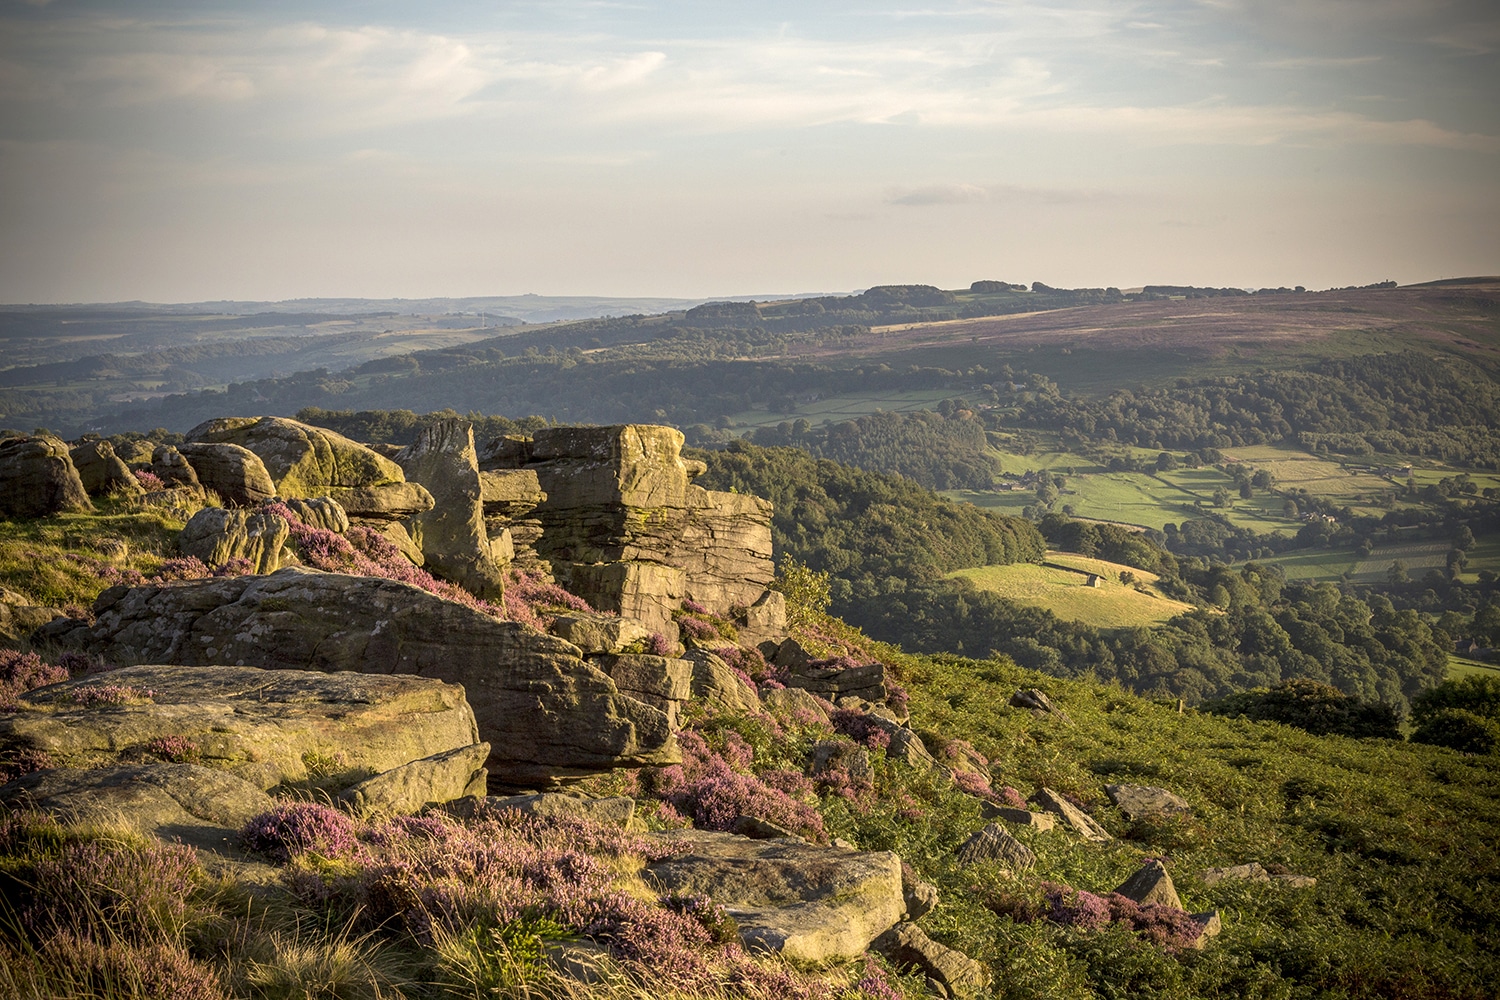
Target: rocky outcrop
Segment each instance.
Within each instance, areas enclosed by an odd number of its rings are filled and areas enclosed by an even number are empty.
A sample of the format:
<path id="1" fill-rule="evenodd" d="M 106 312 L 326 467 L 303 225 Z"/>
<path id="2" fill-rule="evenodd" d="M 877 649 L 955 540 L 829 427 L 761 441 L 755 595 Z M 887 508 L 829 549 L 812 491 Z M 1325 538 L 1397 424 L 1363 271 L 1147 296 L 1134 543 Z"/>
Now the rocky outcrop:
<path id="1" fill-rule="evenodd" d="M 1043 787 L 1033 794 L 1028 800 L 1048 812 L 1058 815 L 1065 825 L 1086 841 L 1106 841 L 1114 838 L 1101 825 L 1081 809 L 1059 794 L 1047 788 Z"/>
<path id="2" fill-rule="evenodd" d="M 1023 870 L 1033 867 L 1036 862 L 1035 854 L 998 824 L 991 823 L 969 837 L 955 852 L 960 865 L 971 865 L 988 861 L 994 861 L 1011 870 Z"/>
<path id="3" fill-rule="evenodd" d="M 1284 871 L 1273 872 L 1257 862 L 1252 862 L 1234 866 L 1210 868 L 1203 872 L 1201 878 L 1205 886 L 1212 886 L 1224 881 L 1244 881 L 1266 883 L 1275 882 L 1294 888 L 1303 888 L 1315 886 L 1317 882 L 1316 878 Z"/>
<path id="4" fill-rule="evenodd" d="M 1066 717 L 1040 689 L 1018 689 L 1008 703 L 1013 707 L 1026 709 L 1037 715 L 1057 714 Z"/>
<path id="5" fill-rule="evenodd" d="M 502 596 L 506 572 L 514 552 L 507 532 L 503 530 L 494 545 L 487 531 L 472 424 L 447 419 L 425 428 L 414 443 L 399 452 L 397 459 L 408 478 L 421 484 L 432 496 L 434 503 L 428 510 L 413 512 L 409 530 L 425 558 L 424 565 L 431 571 L 482 597 L 497 600 Z"/>
<path id="6" fill-rule="evenodd" d="M 692 663 L 685 660 L 647 654 L 604 654 L 588 658 L 589 662 L 611 678 L 621 693 L 637 699 L 660 710 L 666 714 L 672 727 L 676 728 L 681 705 L 691 697 Z"/>
<path id="7" fill-rule="evenodd" d="M 523 814 L 542 818 L 584 821 L 622 830 L 629 827 L 634 816 L 635 802 L 632 798 L 622 796 L 591 798 L 560 793 L 531 793 L 504 797 L 491 796 L 483 800 L 484 807 L 491 810 L 513 809 Z"/>
<path id="8" fill-rule="evenodd" d="M 93 496 L 103 496 L 112 494 L 138 495 L 144 492 L 126 463 L 117 456 L 111 443 L 103 439 L 91 438 L 74 443 L 70 449 L 70 457 L 86 492 Z"/>
<path id="9" fill-rule="evenodd" d="M 426 808 L 448 804 L 461 799 L 478 799 L 486 794 L 487 772 L 483 765 L 490 752 L 490 746 L 484 742 L 440 753 L 404 764 L 364 780 L 343 791 L 339 797 L 353 815 L 360 818 L 388 815 L 416 814 Z"/>
<path id="10" fill-rule="evenodd" d="M 599 613 L 575 612 L 558 616 L 548 626 L 548 632 L 575 645 L 586 655 L 601 653 L 620 653 L 649 639 L 651 634 L 643 624 L 633 619 Z"/>
<path id="11" fill-rule="evenodd" d="M 290 536 L 290 528 L 285 519 L 269 511 L 207 507 L 192 516 L 178 536 L 177 544 L 182 554 L 195 557 L 211 568 L 220 567 L 236 559 L 248 559 L 254 573 L 274 573 L 287 559 L 286 544 Z"/>
<path id="12" fill-rule="evenodd" d="M 940 997 L 970 997 L 985 989 L 991 978 L 983 965 L 960 952 L 932 940 L 914 923 L 902 923 L 891 929 L 873 942 L 872 949 L 885 957 L 900 969 L 917 972 L 926 978 L 929 991 Z"/>
<path id="13" fill-rule="evenodd" d="M 709 896 L 735 919 L 745 945 L 752 950 L 778 952 L 794 962 L 825 963 L 850 960 L 862 954 L 878 936 L 897 923 L 904 911 L 900 859 L 892 852 L 864 852 L 835 848 L 819 848 L 791 839 L 755 840 L 730 834 L 686 830 L 660 835 L 681 852 L 648 866 L 644 876 L 659 892 Z"/>
<path id="14" fill-rule="evenodd" d="M 1112 784 L 1105 786 L 1106 793 L 1127 819 L 1157 818 L 1192 812 L 1189 804 L 1179 796 L 1163 788 L 1123 784 Z"/>
<path id="15" fill-rule="evenodd" d="M 342 534 L 349 529 L 349 520 L 346 512 L 338 502 L 328 497 L 317 498 L 285 498 L 281 501 L 302 524 Z"/>
<path id="16" fill-rule="evenodd" d="M 829 713 L 816 697 L 809 692 L 794 688 L 766 690 L 761 697 L 762 706 L 778 718 L 801 722 L 805 724 L 817 722 L 826 726 L 829 722 Z"/>
<path id="17" fill-rule="evenodd" d="M 259 789 L 311 787 L 335 791 L 417 759 L 474 744 L 478 740 L 476 720 L 460 686 L 414 676 L 264 670 L 243 666 L 183 666 L 141 665 L 53 685 L 21 696 L 19 712 L 0 718 L 0 747 L 40 750 L 59 765 L 92 769 L 183 756 L 247 781 Z M 88 692 L 103 686 L 143 695 L 102 707 L 93 705 Z"/>
<path id="18" fill-rule="evenodd" d="M 168 489 L 199 489 L 201 485 L 196 472 L 184 456 L 176 447 L 166 444 L 160 444 L 152 451 L 151 472 L 161 480 Z"/>
<path id="19" fill-rule="evenodd" d="M 0 788 L 0 801 L 13 808 L 35 808 L 72 822 L 111 824 L 121 823 L 138 832 L 170 841 L 179 839 L 194 846 L 232 853 L 240 828 L 254 816 L 273 808 L 273 800 L 255 785 L 227 772 L 185 763 L 159 763 L 82 771 L 64 768 L 38 772 L 20 778 Z"/>
<path id="20" fill-rule="evenodd" d="M 225 503 L 245 507 L 255 506 L 275 496 L 276 489 L 268 471 L 259 457 L 248 449 L 232 443 L 189 443 L 178 446 L 178 450 L 191 466 L 202 486 L 216 493 Z"/>
<path id="21" fill-rule="evenodd" d="M 329 490 L 377 486 L 404 482 L 405 477 L 399 465 L 368 448 L 332 431 L 280 417 L 231 417 L 207 421 L 190 430 L 186 436 L 192 442 L 235 444 L 254 452 L 261 460 L 275 484 L 277 494 L 284 497 L 313 497 L 331 494 Z"/>
<path id="22" fill-rule="evenodd" d="M 71 460 L 69 448 L 62 440 L 46 435 L 0 438 L 0 516 L 15 518 L 34 518 L 59 513 L 90 511 L 92 507 L 80 477 Z"/>
<path id="23" fill-rule="evenodd" d="M 539 555 L 537 547 L 543 531 L 542 520 L 535 515 L 535 510 L 547 497 L 541 489 L 536 471 L 528 469 L 486 470 L 481 460 L 480 482 L 481 496 L 487 534 L 494 540 L 508 533 L 511 540 L 513 566 L 518 570 L 534 573 L 549 581 L 553 579 L 550 563 Z"/>
<path id="24" fill-rule="evenodd" d="M 95 624 L 74 620 L 48 625 L 43 634 L 52 641 L 118 662 L 153 662 L 189 665 L 236 664 L 265 668 L 419 675 L 463 685 L 478 721 L 479 737 L 493 745 L 488 765 L 493 783 L 530 788 L 615 767 L 676 762 L 678 755 L 667 713 L 622 693 L 610 677 L 582 658 L 575 646 L 520 624 L 499 619 L 395 581 L 286 568 L 265 577 L 235 577 L 156 586 L 110 588 L 94 603 Z"/>
<path id="25" fill-rule="evenodd" d="M 533 546 L 560 583 L 598 608 L 641 620 L 654 631 L 675 635 L 672 614 L 690 596 L 716 614 L 726 615 L 760 601 L 773 577 L 770 540 L 770 505 L 756 498 L 705 491 L 689 482 L 702 466 L 681 458 L 682 434 L 671 428 L 643 424 L 605 427 L 547 428 L 530 440 L 507 438 L 487 445 L 479 465 L 484 472 L 529 471 L 537 477 L 537 491 L 546 496 L 531 511 L 542 529 Z M 518 512 L 535 494 L 520 480 L 509 484 L 494 483 L 488 488 L 487 517 L 508 503 Z M 517 540 L 518 551 L 532 540 Z"/>

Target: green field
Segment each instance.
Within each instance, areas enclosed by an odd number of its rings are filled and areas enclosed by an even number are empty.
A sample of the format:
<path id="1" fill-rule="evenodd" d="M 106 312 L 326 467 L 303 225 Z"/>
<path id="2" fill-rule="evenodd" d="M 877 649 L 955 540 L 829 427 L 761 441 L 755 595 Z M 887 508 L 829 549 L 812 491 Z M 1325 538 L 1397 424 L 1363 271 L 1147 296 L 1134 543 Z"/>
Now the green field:
<path id="1" fill-rule="evenodd" d="M 1500 679 L 1500 664 L 1483 662 L 1464 657 L 1450 654 L 1449 660 L 1448 675 L 1449 679 L 1458 679 L 1465 676 L 1474 675 L 1485 676 Z"/>
<path id="2" fill-rule="evenodd" d="M 954 390 L 911 390 L 829 397 L 799 404 L 794 412 L 786 413 L 755 409 L 744 411 L 730 415 L 730 427 L 750 430 L 765 426 L 775 426 L 784 421 L 807 419 L 814 426 L 851 420 L 879 412 L 911 412 L 934 409 L 942 400 L 961 395 Z"/>
<path id="3" fill-rule="evenodd" d="M 1160 624 L 1181 613 L 1192 610 L 1192 606 L 1165 597 L 1154 588 L 1157 577 L 1140 569 L 1068 553 L 1048 552 L 1047 562 L 1054 565 L 1018 564 L 969 568 L 949 575 L 971 579 L 978 587 L 1022 604 L 1045 608 L 1063 619 L 1087 622 L 1101 628 L 1125 628 Z M 1120 572 L 1133 573 L 1141 589 L 1120 582 Z M 1096 574 L 1100 579 L 1100 587 L 1087 586 L 1088 574 Z"/>

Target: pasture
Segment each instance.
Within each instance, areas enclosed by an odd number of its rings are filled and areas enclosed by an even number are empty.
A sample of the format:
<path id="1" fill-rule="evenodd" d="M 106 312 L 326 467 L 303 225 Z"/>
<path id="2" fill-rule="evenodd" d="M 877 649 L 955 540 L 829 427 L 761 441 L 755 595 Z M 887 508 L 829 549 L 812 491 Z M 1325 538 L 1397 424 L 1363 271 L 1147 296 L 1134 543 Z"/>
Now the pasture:
<path id="1" fill-rule="evenodd" d="M 1156 575 L 1132 567 L 1068 553 L 1047 552 L 1047 565 L 1021 564 L 968 568 L 949 575 L 971 579 L 978 587 L 1019 603 L 1044 608 L 1063 619 L 1086 622 L 1100 628 L 1124 628 L 1159 625 L 1193 607 L 1166 597 L 1155 590 Z M 1121 583 L 1121 572 L 1132 574 L 1139 585 Z M 1091 573 L 1099 577 L 1099 587 L 1089 587 L 1087 582 Z"/>

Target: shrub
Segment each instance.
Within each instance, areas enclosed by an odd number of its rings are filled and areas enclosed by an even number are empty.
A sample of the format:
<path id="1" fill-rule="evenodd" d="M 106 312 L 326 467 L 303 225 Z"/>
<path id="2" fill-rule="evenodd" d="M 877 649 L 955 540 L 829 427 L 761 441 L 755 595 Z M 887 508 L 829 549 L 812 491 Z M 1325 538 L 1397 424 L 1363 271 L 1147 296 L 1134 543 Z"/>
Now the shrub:
<path id="1" fill-rule="evenodd" d="M 130 685 L 91 684 L 74 688 L 70 694 L 71 700 L 81 706 L 89 707 L 99 705 L 122 705 L 153 699 L 156 692 L 150 689 L 140 689 Z"/>
<path id="2" fill-rule="evenodd" d="M 1336 735 L 1400 739 L 1399 714 L 1396 708 L 1384 703 L 1366 701 L 1346 694 L 1333 686 L 1305 679 L 1286 680 L 1273 688 L 1241 692 L 1204 705 L 1204 709 L 1215 714 L 1246 717 L 1258 721 L 1272 721 L 1294 726 L 1316 735 Z"/>
<path id="3" fill-rule="evenodd" d="M 723 752 L 714 751 L 700 733 L 689 730 L 678 734 L 684 763 L 650 772 L 647 792 L 668 802 L 679 814 L 692 819 L 697 827 L 712 830 L 729 830 L 740 816 L 752 816 L 823 843 L 827 840 L 820 813 L 798 797 L 811 797 L 812 785 L 798 772 L 768 771 L 758 776 L 747 772 L 753 762 L 748 742 L 727 738 Z"/>
<path id="4" fill-rule="evenodd" d="M 140 943 L 110 938 L 106 943 L 64 932 L 49 938 L 37 952 L 24 956 L 21 975 L 15 985 L 32 989 L 35 997 L 112 998 L 119 1000 L 166 998 L 173 1000 L 223 1000 L 226 996 L 214 971 L 193 959 L 179 944 L 162 942 Z"/>
<path id="5" fill-rule="evenodd" d="M 58 933 L 71 931 L 83 936 L 119 936 L 133 941 L 163 939 L 174 935 L 185 924 L 190 894 L 202 875 L 194 850 L 181 845 L 154 844 L 139 847 L 101 840 L 64 843 L 55 855 L 38 858 L 33 867 L 34 896 L 25 916 L 27 923 L 38 930 Z"/>
<path id="6" fill-rule="evenodd" d="M 855 709 L 839 709 L 832 713 L 830 719 L 835 731 L 842 734 L 871 749 L 885 749 L 890 746 L 891 736 L 885 727 L 873 716 Z"/>
<path id="7" fill-rule="evenodd" d="M 1429 744 L 1471 754 L 1491 754 L 1500 748 L 1500 721 L 1462 708 L 1443 708 L 1426 714 L 1411 736 L 1413 742 Z"/>
<path id="8" fill-rule="evenodd" d="M 246 847 L 275 861 L 284 863 L 299 855 L 310 852 L 326 856 L 336 856 L 351 850 L 356 844 L 355 825 L 348 815 L 326 805 L 304 802 L 281 806 L 252 818 L 241 831 L 241 839 Z"/>
<path id="9" fill-rule="evenodd" d="M 1128 926 L 1151 943 L 1171 953 L 1181 952 L 1193 947 L 1201 937 L 1203 928 L 1192 915 L 1178 908 L 1152 903 L 1139 903 L 1117 893 L 1110 893 L 1106 898 L 1111 919 Z"/>
<path id="10" fill-rule="evenodd" d="M 66 667 L 44 662 L 39 655 L 33 652 L 23 653 L 11 650 L 0 650 L 0 711 L 15 711 L 18 696 L 36 688 L 64 681 L 70 676 Z"/>
<path id="11" fill-rule="evenodd" d="M 178 734 L 153 738 L 146 745 L 146 749 L 149 753 L 167 760 L 180 763 L 201 760 L 201 749 L 197 743 L 190 738 Z"/>

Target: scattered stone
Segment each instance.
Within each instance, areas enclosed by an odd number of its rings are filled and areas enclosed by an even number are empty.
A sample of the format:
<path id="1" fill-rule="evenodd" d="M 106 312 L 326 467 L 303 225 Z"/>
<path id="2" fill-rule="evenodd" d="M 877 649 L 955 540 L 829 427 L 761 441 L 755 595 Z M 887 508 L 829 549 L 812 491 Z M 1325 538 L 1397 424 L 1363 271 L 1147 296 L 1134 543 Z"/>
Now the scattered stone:
<path id="1" fill-rule="evenodd" d="M 218 568 L 235 559 L 242 558 L 249 560 L 253 567 L 252 572 L 260 574 L 270 573 L 280 568 L 288 554 L 285 550 L 290 534 L 290 527 L 284 518 L 269 511 L 207 507 L 194 514 L 177 538 L 178 547 L 182 554 L 195 557 L 211 568 Z"/>
<path id="2" fill-rule="evenodd" d="M 500 599 L 513 550 L 497 552 L 487 531 L 472 423 L 444 419 L 424 429 L 413 442 L 396 456 L 408 479 L 422 484 L 434 498 L 433 507 L 413 514 L 412 521 L 428 569 L 486 599 Z"/>
<path id="3" fill-rule="evenodd" d="M 932 940 L 914 923 L 901 923 L 887 931 L 872 943 L 872 948 L 903 970 L 919 972 L 927 978 L 929 990 L 938 996 L 951 998 L 972 996 L 985 989 L 991 981 L 988 972 L 982 964 L 962 953 Z"/>
<path id="4" fill-rule="evenodd" d="M 1105 787 L 1106 793 L 1127 819 L 1157 818 L 1191 812 L 1189 804 L 1179 796 L 1163 788 L 1122 784 L 1112 784 Z"/>
<path id="5" fill-rule="evenodd" d="M 202 486 L 215 492 L 225 503 L 245 507 L 253 507 L 276 496 L 276 489 L 270 475 L 260 458 L 253 452 L 238 445 L 227 443 L 189 443 L 179 446 L 178 450 L 191 466 Z"/>
<path id="6" fill-rule="evenodd" d="M 981 807 L 981 816 L 986 819 L 999 819 L 1011 824 L 1028 827 L 1039 832 L 1050 832 L 1056 828 L 1057 818 L 1054 814 L 1004 806 L 998 806 L 991 803 L 984 803 Z"/>
<path id="7" fill-rule="evenodd" d="M 667 714 L 628 695 L 569 643 L 391 580 L 288 568 L 266 576 L 245 576 L 106 590 L 94 604 L 95 624 L 75 620 L 47 625 L 44 638 L 116 662 L 165 662 L 186 665 L 239 664 L 267 668 L 414 674 L 463 685 L 478 722 L 479 736 L 462 742 L 489 741 L 491 781 L 512 787 L 536 787 L 613 768 L 673 763 L 680 759 Z"/>
<path id="8" fill-rule="evenodd" d="M 340 798 L 358 819 L 384 815 L 416 814 L 426 808 L 445 804 L 458 799 L 484 797 L 487 783 L 487 772 L 483 765 L 490 752 L 489 743 L 477 743 L 409 762 L 358 783 L 343 791 Z"/>
<path id="9" fill-rule="evenodd" d="M 854 780 L 871 779 L 873 774 L 868 750 L 849 740 L 819 740 L 810 747 L 808 769 L 811 776 L 818 777 L 835 768 L 841 768 Z"/>
<path id="10" fill-rule="evenodd" d="M 764 642 L 779 642 L 786 637 L 787 619 L 784 595 L 777 591 L 768 590 L 746 608 L 738 624 L 740 644 L 747 647 L 757 646 Z"/>
<path id="11" fill-rule="evenodd" d="M 836 702 L 848 696 L 871 702 L 883 702 L 887 694 L 884 665 L 878 662 L 850 667 L 827 665 L 819 666 L 804 660 L 804 655 L 794 658 L 805 661 L 795 666 L 783 663 L 778 655 L 777 665 L 789 666 L 788 686 L 804 689 Z"/>
<path id="12" fill-rule="evenodd" d="M 1227 867 L 1209 868 L 1202 873 L 1202 882 L 1209 887 L 1223 881 L 1279 882 L 1291 888 L 1305 888 L 1314 886 L 1318 883 L 1314 877 L 1285 872 L 1272 872 L 1255 861 L 1245 864 Z"/>
<path id="13" fill-rule="evenodd" d="M 183 455 L 173 445 L 161 444 L 154 449 L 152 454 L 151 471 L 170 489 L 200 489 L 201 485 L 195 470 Z"/>
<path id="14" fill-rule="evenodd" d="M 915 921 L 935 909 L 940 901 L 938 889 L 930 883 L 919 880 L 908 874 L 908 869 L 903 865 L 902 880 L 903 897 L 906 905 L 905 920 Z"/>
<path id="15" fill-rule="evenodd" d="M 1113 891 L 1140 904 L 1150 903 L 1164 905 L 1180 910 L 1184 908 L 1169 874 L 1160 861 L 1151 860 Z"/>
<path id="16" fill-rule="evenodd" d="M 760 710 L 761 704 L 757 692 L 718 655 L 703 649 L 694 649 L 686 652 L 682 657 L 692 663 L 691 691 L 693 698 L 700 700 L 712 711 L 743 715 L 754 714 Z"/>
<path id="17" fill-rule="evenodd" d="M 78 678 L 27 693 L 19 697 L 20 711 L 0 718 L 0 747 L 23 747 L 43 751 L 60 765 L 84 769 L 134 763 L 153 754 L 153 741 L 266 789 L 310 786 L 335 791 L 408 762 L 478 742 L 477 724 L 460 686 L 402 674 L 380 675 L 256 669 L 252 667 L 142 665 L 110 671 L 107 684 L 150 693 L 150 698 L 102 708 L 77 704 L 75 691 L 107 682 L 97 677 Z"/>
<path id="18" fill-rule="evenodd" d="M 196 847 L 231 852 L 237 842 L 238 830 L 254 816 L 273 808 L 275 802 L 259 787 L 227 772 L 185 763 L 160 763 L 87 770 L 60 768 L 26 775 L 0 788 L 0 801 L 13 808 L 36 808 L 69 822 L 120 823 L 135 831 L 169 841 L 177 839 Z"/>
<path id="19" fill-rule="evenodd" d="M 95 496 L 118 494 L 137 496 L 144 492 L 126 463 L 117 456 L 110 442 L 95 437 L 78 442 L 70 448 L 70 457 L 86 493 Z"/>
<path id="20" fill-rule="evenodd" d="M 623 830 L 630 826 L 634 817 L 635 800 L 627 797 L 590 798 L 559 793 L 531 793 L 504 797 L 490 796 L 483 802 L 488 809 L 514 809 L 524 814 L 551 819 L 581 820 Z"/>
<path id="21" fill-rule="evenodd" d="M 548 629 L 549 633 L 576 645 L 585 655 L 622 653 L 634 644 L 648 640 L 651 634 L 644 624 L 633 619 L 600 613 L 570 612 L 554 619 Z"/>
<path id="22" fill-rule="evenodd" d="M 63 441 L 48 435 L 10 437 L 0 440 L 0 516 L 15 518 L 34 518 L 59 513 L 88 511 L 93 509 L 78 473 L 72 463 L 68 447 Z"/>
<path id="23" fill-rule="evenodd" d="M 1218 910 L 1191 915 L 1201 929 L 1200 937 L 1190 946 L 1200 950 L 1205 947 L 1211 938 L 1218 936 L 1222 929 L 1222 919 Z"/>
<path id="24" fill-rule="evenodd" d="M 1114 838 L 1101 825 L 1081 809 L 1074 805 L 1059 794 L 1044 787 L 1032 795 L 1029 800 L 1045 811 L 1057 814 L 1067 826 L 1086 841 L 1106 841 Z"/>
<path id="25" fill-rule="evenodd" d="M 998 824 L 991 823 L 975 833 L 956 849 L 957 860 L 964 865 L 972 865 L 987 861 L 996 861 L 1012 870 L 1029 869 L 1035 865 L 1036 858 L 1033 852 Z"/>
<path id="26" fill-rule="evenodd" d="M 685 830 L 656 835 L 683 851 L 648 866 L 643 874 L 658 892 L 710 896 L 736 920 L 743 943 L 753 951 L 779 952 L 788 960 L 821 964 L 851 960 L 861 956 L 875 938 L 897 923 L 904 909 L 900 859 L 892 852 L 859 852 L 817 847 L 791 839 L 755 840 L 726 833 Z"/>
<path id="27" fill-rule="evenodd" d="M 1064 714 L 1053 704 L 1045 693 L 1038 689 L 1020 689 L 1010 698 L 1010 706 L 1026 709 L 1038 714 Z"/>

